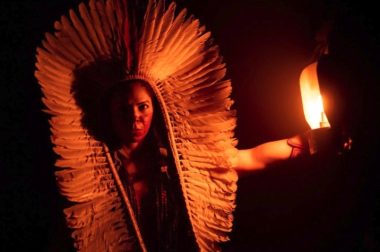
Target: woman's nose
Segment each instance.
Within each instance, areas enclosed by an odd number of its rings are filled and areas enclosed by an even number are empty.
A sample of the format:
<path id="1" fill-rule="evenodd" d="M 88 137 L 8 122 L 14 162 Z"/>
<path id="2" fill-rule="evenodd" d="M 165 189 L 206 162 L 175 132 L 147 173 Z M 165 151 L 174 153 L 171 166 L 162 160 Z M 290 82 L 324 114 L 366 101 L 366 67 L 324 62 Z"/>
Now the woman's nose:
<path id="1" fill-rule="evenodd" d="M 133 118 L 136 120 L 140 118 L 141 117 L 141 113 L 138 108 L 139 107 L 134 107 L 133 110 Z"/>

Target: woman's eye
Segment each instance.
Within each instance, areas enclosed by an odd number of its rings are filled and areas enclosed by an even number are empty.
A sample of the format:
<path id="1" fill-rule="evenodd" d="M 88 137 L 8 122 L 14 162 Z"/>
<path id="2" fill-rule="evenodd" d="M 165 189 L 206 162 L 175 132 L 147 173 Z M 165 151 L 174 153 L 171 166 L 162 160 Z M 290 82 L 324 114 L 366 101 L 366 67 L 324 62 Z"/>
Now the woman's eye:
<path id="1" fill-rule="evenodd" d="M 149 108 L 148 104 L 140 104 L 142 105 L 138 105 L 140 106 L 138 107 L 140 111 L 147 110 L 145 109 Z"/>

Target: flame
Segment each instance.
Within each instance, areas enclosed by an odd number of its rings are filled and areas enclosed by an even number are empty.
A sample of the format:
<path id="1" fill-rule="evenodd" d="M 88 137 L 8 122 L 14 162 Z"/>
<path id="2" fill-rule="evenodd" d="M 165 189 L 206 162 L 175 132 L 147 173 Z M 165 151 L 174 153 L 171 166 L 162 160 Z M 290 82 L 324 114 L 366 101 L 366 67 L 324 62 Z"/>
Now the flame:
<path id="1" fill-rule="evenodd" d="M 331 127 L 324 111 L 322 95 L 320 93 L 319 84 L 317 74 L 317 61 L 305 67 L 300 76 L 300 85 L 303 107 L 305 118 L 312 130 L 313 129 L 327 127 Z"/>

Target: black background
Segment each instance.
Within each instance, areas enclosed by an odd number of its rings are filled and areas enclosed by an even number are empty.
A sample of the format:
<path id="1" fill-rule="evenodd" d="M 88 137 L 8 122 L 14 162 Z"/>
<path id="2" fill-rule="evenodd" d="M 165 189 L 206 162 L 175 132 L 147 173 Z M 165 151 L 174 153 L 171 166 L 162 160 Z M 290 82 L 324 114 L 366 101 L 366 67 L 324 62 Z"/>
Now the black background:
<path id="1" fill-rule="evenodd" d="M 180 0 L 178 5 L 185 6 L 211 31 L 227 65 L 228 75 L 233 84 L 233 96 L 238 114 L 238 124 L 236 132 L 240 148 L 252 147 L 267 141 L 288 137 L 308 130 L 303 116 L 298 80 L 300 72 L 310 61 L 315 44 L 315 35 L 324 20 L 333 17 L 335 21 L 331 35 L 330 56 L 321 63 L 320 72 L 321 88 L 327 92 L 327 103 L 336 109 L 334 116 L 339 115 L 336 120 L 349 128 L 354 140 L 353 151 L 343 156 L 330 156 L 322 154 L 281 163 L 262 171 L 244 176 L 239 180 L 235 225 L 231 236 L 232 241 L 224 247 L 228 251 L 380 251 L 379 188 L 378 145 L 379 114 L 376 108 L 379 102 L 377 68 L 379 64 L 379 31 L 376 25 L 376 8 L 368 2 L 292 0 L 248 1 L 202 0 L 190 1 Z M 38 251 L 69 251 L 70 247 L 60 209 L 62 203 L 57 191 L 53 174 L 54 155 L 50 143 L 47 117 L 42 111 L 41 92 L 34 76 L 35 50 L 40 44 L 45 32 L 52 31 L 54 21 L 78 5 L 79 1 L 25 1 L 2 1 L 0 19 L 2 47 L 0 57 L 1 64 L 0 85 L 1 102 L 0 203 L 0 251 L 23 249 Z"/>

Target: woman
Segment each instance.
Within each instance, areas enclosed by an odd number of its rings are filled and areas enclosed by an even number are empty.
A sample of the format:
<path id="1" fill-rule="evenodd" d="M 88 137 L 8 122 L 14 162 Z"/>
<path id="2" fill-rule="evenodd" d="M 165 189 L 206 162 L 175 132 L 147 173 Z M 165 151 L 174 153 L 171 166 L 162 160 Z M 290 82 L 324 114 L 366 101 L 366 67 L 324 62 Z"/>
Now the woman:
<path id="1" fill-rule="evenodd" d="M 142 80 L 129 80 L 117 84 L 108 94 L 107 103 L 112 131 L 114 135 L 113 146 L 115 163 L 118 168 L 119 175 L 128 194 L 148 251 L 195 251 L 194 238 L 191 233 L 180 191 L 178 178 L 168 156 L 167 143 L 162 118 L 152 90 L 148 83 Z"/>
<path id="2" fill-rule="evenodd" d="M 155 112 L 157 104 L 154 100 L 154 94 L 149 85 L 145 81 L 139 80 L 131 80 L 119 84 L 112 92 L 109 103 L 110 114 L 113 131 L 118 140 L 118 144 L 121 153 L 125 156 L 129 156 L 133 158 L 138 158 L 138 155 L 133 154 L 139 153 L 147 141 L 151 141 L 152 135 L 157 137 L 157 132 L 153 133 L 152 125 L 157 124 L 159 119 L 158 115 L 159 111 Z M 233 168 L 240 172 L 262 169 L 275 162 L 292 158 L 307 152 L 306 139 L 302 139 L 301 134 L 292 138 L 274 141 L 265 143 L 250 149 L 242 150 L 238 150 L 238 154 L 232 158 Z M 125 167 L 128 174 L 133 177 L 140 173 L 144 173 L 144 165 L 139 169 L 133 161 Z M 165 132 L 161 130 L 161 134 Z"/>
<path id="3" fill-rule="evenodd" d="M 111 91 L 108 97 L 108 103 L 110 119 L 114 136 L 114 159 L 124 186 L 126 188 L 139 224 L 148 251 L 195 251 L 191 232 L 186 232 L 192 229 L 187 222 L 176 172 L 168 154 L 166 131 L 162 122 L 162 117 L 153 91 L 147 82 L 135 79 L 118 83 Z M 274 162 L 290 158 L 295 146 L 301 150 L 302 146 L 301 137 L 295 137 L 291 146 L 287 140 L 282 140 L 266 143 L 251 149 L 239 150 L 236 156 L 231 157 L 233 168 L 240 172 L 246 172 L 264 168 Z"/>
<path id="4" fill-rule="evenodd" d="M 55 23 L 56 33 L 48 34 L 38 50 L 36 76 L 44 94 L 43 101 L 52 117 L 50 123 L 54 150 L 59 156 L 56 163 L 56 179 L 61 193 L 70 204 L 64 211 L 76 249 L 84 251 L 136 251 L 136 248 L 165 251 L 218 251 L 220 244 L 229 240 L 228 236 L 232 229 L 237 185 L 237 172 L 250 171 L 263 168 L 274 162 L 297 156 L 306 150 L 302 136 L 268 143 L 246 150 L 237 150 L 234 135 L 236 123 L 235 111 L 231 109 L 233 102 L 230 96 L 232 89 L 230 81 L 225 79 L 226 68 L 221 56 L 209 33 L 193 16 L 187 17 L 185 10 L 177 13 L 174 2 L 166 7 L 164 1 L 149 1 L 145 13 L 137 28 L 130 12 L 135 10 L 123 0 L 94 1 L 79 6 L 79 15 L 71 10 L 69 19 L 63 16 L 61 21 Z M 112 138 L 98 136 L 98 128 L 103 129 L 102 123 L 111 125 Z M 111 118 L 98 124 L 93 119 L 104 108 Z M 98 107 L 100 97 L 106 94 L 107 106 Z"/>

